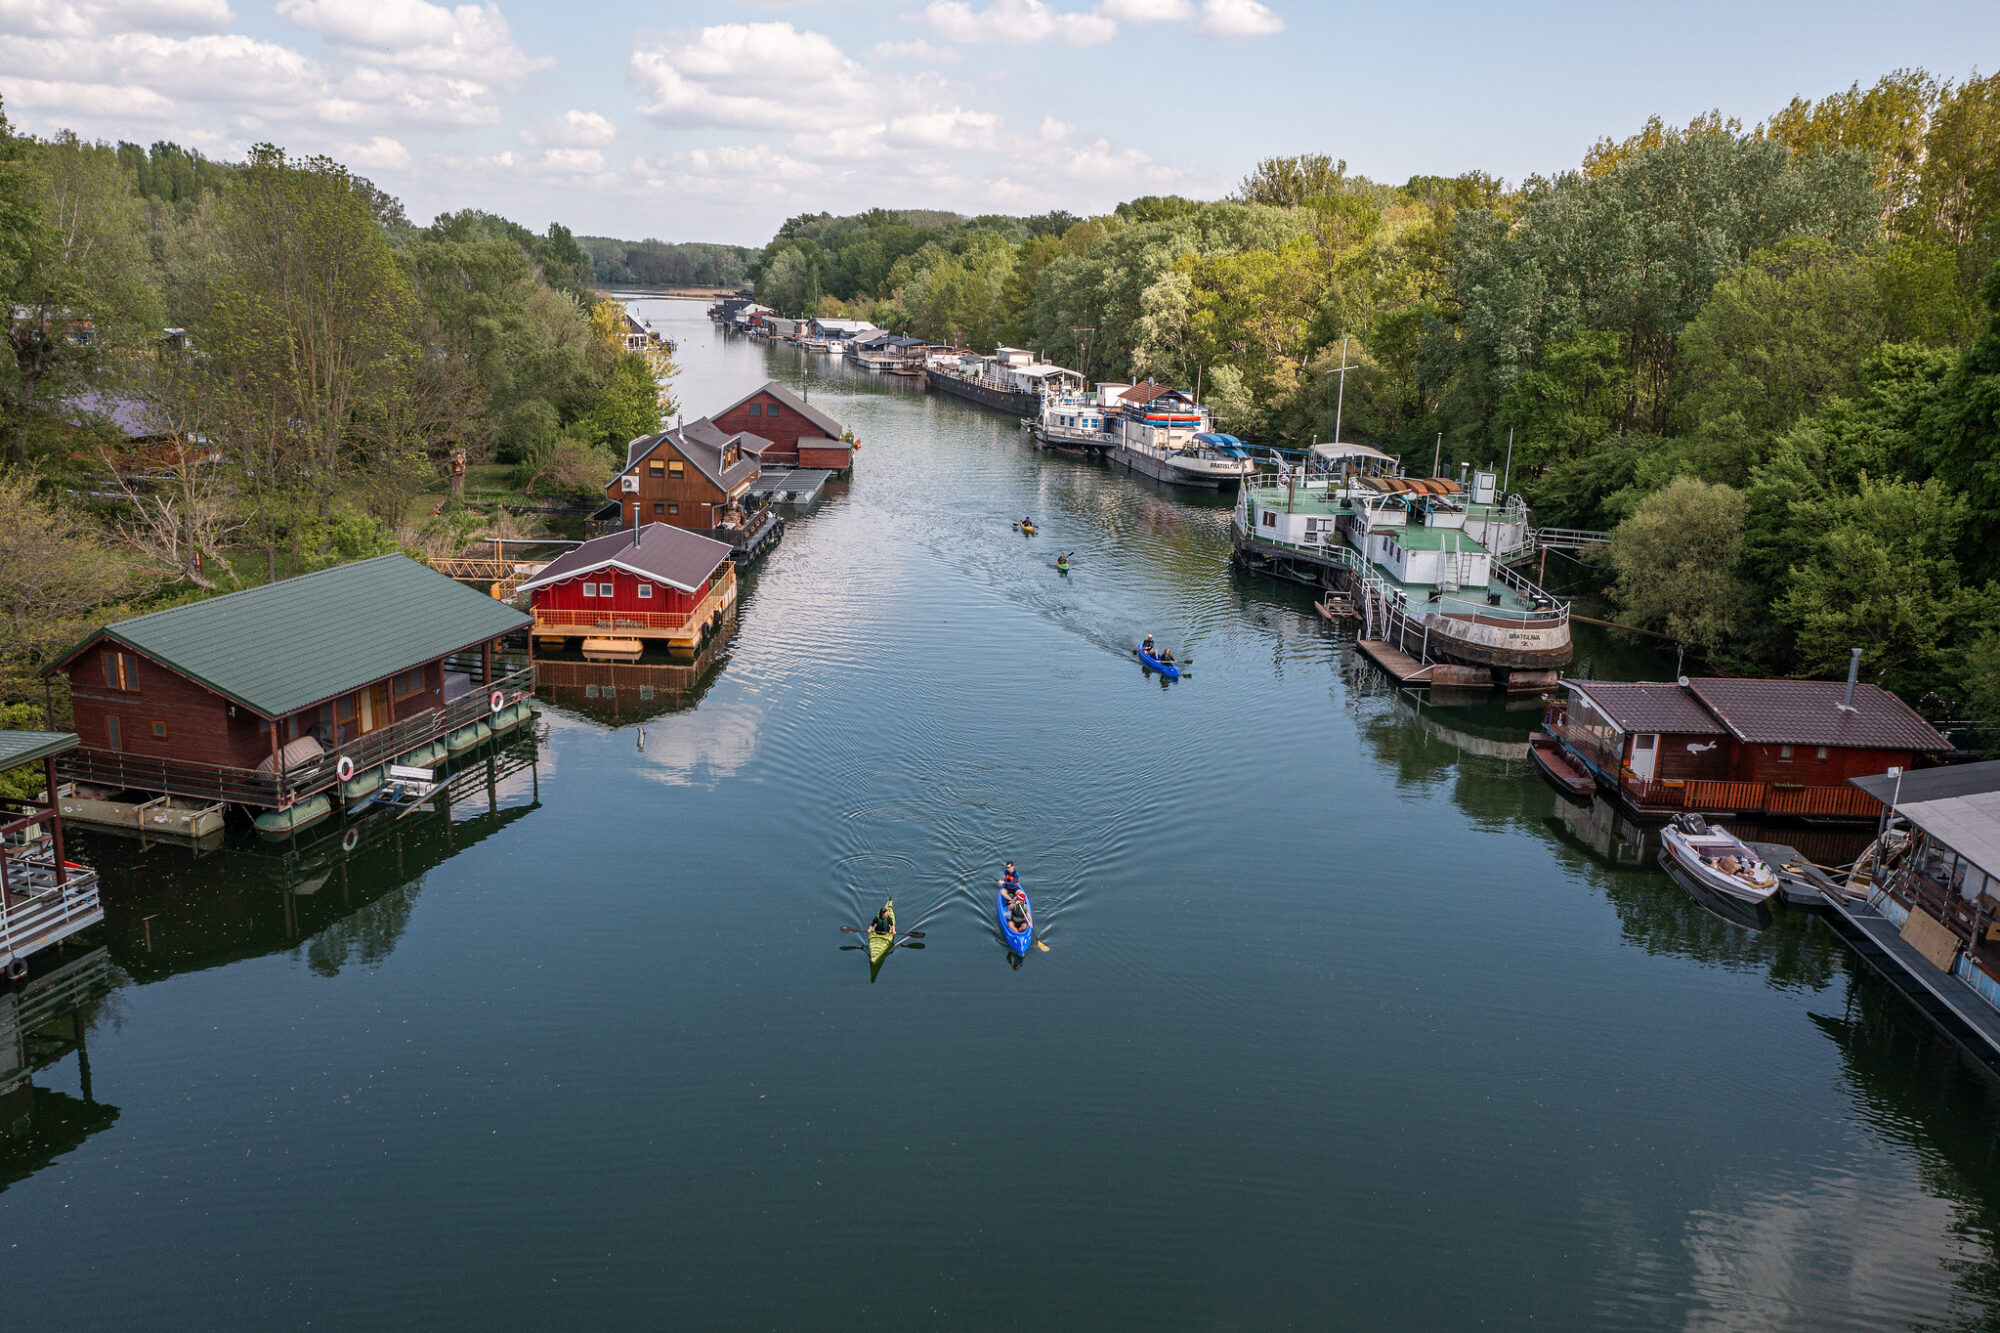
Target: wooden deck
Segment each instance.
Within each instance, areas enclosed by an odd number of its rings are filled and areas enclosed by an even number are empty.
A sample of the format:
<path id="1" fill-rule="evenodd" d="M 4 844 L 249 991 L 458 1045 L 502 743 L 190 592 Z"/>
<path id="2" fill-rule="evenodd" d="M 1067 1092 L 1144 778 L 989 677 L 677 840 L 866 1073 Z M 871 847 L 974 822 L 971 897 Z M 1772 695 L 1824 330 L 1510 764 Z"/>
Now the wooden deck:
<path id="1" fill-rule="evenodd" d="M 1356 646 L 1379 667 L 1403 684 L 1429 683 L 1434 664 L 1423 663 L 1392 644 L 1380 640 L 1359 639 Z"/>

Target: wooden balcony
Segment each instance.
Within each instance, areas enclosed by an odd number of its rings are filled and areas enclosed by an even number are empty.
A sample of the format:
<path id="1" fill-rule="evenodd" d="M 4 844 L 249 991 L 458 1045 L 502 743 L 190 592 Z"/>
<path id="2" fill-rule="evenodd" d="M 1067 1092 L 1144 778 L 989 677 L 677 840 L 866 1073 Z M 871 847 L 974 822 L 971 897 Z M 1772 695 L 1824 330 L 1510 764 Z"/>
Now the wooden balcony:
<path id="1" fill-rule="evenodd" d="M 734 564 L 725 563 L 712 581 L 709 591 L 693 609 L 676 612 L 654 612 L 574 610 L 535 607 L 535 636 L 542 638 L 624 638 L 666 641 L 670 647 L 692 649 L 698 646 L 707 626 L 735 603 L 737 588 Z"/>

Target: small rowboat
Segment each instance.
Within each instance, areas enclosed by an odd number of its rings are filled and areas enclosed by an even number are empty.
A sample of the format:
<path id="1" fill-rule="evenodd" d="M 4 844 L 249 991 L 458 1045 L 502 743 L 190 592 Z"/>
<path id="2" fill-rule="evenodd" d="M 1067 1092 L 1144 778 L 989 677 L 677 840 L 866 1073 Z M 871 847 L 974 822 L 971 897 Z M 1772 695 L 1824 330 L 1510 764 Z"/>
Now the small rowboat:
<path id="1" fill-rule="evenodd" d="M 999 926 L 1010 950 L 1017 955 L 1024 956 L 1033 945 L 1033 926 L 1032 905 L 1024 900 L 1024 906 L 1027 923 L 1026 927 L 1017 931 L 1011 923 L 1007 891 L 1003 888 L 997 892 L 997 909 Z"/>
<path id="2" fill-rule="evenodd" d="M 894 924 L 893 898 L 885 904 L 884 912 L 889 916 L 890 930 L 887 934 L 877 933 L 873 928 L 872 923 L 868 934 L 867 945 L 871 963 L 879 963 L 892 946 L 895 934 Z"/>
<path id="3" fill-rule="evenodd" d="M 1147 650 L 1142 647 L 1134 650 L 1144 665 L 1170 680 L 1178 679 L 1180 675 L 1179 666 L 1169 662 L 1163 662 Z"/>

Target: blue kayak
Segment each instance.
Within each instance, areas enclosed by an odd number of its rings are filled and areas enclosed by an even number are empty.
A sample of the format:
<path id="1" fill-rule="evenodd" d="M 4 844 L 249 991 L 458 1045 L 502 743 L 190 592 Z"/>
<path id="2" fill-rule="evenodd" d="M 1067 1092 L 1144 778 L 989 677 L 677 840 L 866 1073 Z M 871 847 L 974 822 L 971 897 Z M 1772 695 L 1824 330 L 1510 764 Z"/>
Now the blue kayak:
<path id="1" fill-rule="evenodd" d="M 1009 917 L 1009 905 L 1006 889 L 1001 889 L 996 893 L 998 918 L 1000 929 L 1009 947 L 1015 954 L 1025 956 L 1033 944 L 1033 920 L 1031 903 L 1026 904 L 1027 927 L 1017 932 L 1012 926 Z"/>
<path id="2" fill-rule="evenodd" d="M 1181 673 L 1175 664 L 1162 662 L 1150 652 L 1142 647 L 1135 650 L 1143 664 L 1161 674 L 1168 679 L 1178 679 Z"/>

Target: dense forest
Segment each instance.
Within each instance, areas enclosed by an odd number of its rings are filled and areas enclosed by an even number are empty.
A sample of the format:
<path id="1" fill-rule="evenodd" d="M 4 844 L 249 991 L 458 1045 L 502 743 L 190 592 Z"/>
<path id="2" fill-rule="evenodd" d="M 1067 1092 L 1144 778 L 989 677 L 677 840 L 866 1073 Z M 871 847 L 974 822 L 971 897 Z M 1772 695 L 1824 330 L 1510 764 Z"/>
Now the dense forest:
<path id="1" fill-rule="evenodd" d="M 1799 98 L 1750 129 L 1718 113 L 1598 142 L 1576 169 L 1510 186 L 1484 173 L 1379 184 L 1323 154 L 1264 160 L 1224 202 L 1143 197 L 1102 216 L 977 217 L 884 210 L 791 218 L 753 263 L 758 298 L 781 309 L 855 314 L 941 342 L 1025 345 L 1104 380 L 1151 377 L 1197 389 L 1224 428 L 1274 445 L 1331 435 L 1335 366 L 1349 356 L 1342 434 L 1420 460 L 1513 461 L 1513 481 L 1542 524 L 1614 531 L 1599 573 L 1622 621 L 1673 635 L 1714 668 L 1828 674 L 1860 645 L 1870 674 L 1932 712 L 2000 719 L 2000 236 L 2000 75 L 1954 82 L 1905 70 L 1814 102 Z"/>
<path id="2" fill-rule="evenodd" d="M 748 265 L 756 252 L 746 247 L 696 242 L 670 243 L 652 239 L 634 242 L 585 235 L 576 240 L 592 258 L 595 280 L 602 284 L 734 288 L 746 280 Z"/>
<path id="3" fill-rule="evenodd" d="M 64 133 L 44 140 L 14 134 L 0 116 L 0 278 L 12 349 L 0 374 L 0 722 L 40 717 L 37 665 L 91 622 L 392 549 L 446 550 L 507 517 L 469 510 L 447 485 L 457 465 L 511 464 L 511 486 L 591 491 L 631 439 L 661 425 L 670 364 L 624 348 L 621 307 L 595 296 L 592 256 L 558 223 L 537 234 L 504 218 L 469 209 L 414 226 L 396 200 L 334 162 L 260 145 L 240 163 L 220 163 L 169 143 L 101 145 Z"/>

